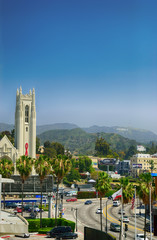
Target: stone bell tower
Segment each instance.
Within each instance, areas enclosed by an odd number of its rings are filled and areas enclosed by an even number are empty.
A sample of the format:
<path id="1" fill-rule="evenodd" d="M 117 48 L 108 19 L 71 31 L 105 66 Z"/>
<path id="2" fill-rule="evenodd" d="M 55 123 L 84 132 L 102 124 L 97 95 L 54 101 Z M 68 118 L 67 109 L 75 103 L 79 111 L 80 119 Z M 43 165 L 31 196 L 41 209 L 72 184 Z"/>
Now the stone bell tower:
<path id="1" fill-rule="evenodd" d="M 35 90 L 31 91 L 30 89 L 29 94 L 23 95 L 22 93 L 22 89 L 20 86 L 20 90 L 18 89 L 17 88 L 16 99 L 15 122 L 15 146 L 18 151 L 18 156 L 27 155 L 33 158 L 36 158 L 36 119 L 35 98 Z"/>

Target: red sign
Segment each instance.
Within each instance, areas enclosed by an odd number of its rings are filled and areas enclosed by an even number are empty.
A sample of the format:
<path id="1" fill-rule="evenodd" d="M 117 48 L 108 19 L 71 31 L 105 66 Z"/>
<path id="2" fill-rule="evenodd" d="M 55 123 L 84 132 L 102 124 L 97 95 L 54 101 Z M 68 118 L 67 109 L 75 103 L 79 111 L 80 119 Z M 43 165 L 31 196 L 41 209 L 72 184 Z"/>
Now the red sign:
<path id="1" fill-rule="evenodd" d="M 28 156 L 28 143 L 26 143 L 25 145 L 26 153 L 25 151 L 25 156 Z"/>

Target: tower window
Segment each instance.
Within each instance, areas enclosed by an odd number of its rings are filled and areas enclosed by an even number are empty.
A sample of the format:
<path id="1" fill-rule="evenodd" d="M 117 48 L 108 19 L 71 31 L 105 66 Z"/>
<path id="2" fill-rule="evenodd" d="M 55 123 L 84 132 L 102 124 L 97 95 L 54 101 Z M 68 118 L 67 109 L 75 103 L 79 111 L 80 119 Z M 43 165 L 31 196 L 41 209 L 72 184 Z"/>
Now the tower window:
<path id="1" fill-rule="evenodd" d="M 25 122 L 27 122 L 28 124 L 29 120 L 28 122 L 29 118 L 29 107 L 30 106 L 26 105 L 25 110 Z"/>
<path id="2" fill-rule="evenodd" d="M 28 127 L 26 127 L 26 132 L 28 132 Z"/>

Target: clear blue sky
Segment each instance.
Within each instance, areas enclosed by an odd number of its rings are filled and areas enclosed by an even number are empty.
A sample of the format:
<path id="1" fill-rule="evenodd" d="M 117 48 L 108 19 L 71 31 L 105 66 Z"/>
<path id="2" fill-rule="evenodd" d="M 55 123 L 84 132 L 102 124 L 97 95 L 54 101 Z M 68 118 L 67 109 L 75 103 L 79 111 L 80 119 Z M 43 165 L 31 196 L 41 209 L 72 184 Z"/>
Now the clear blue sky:
<path id="1" fill-rule="evenodd" d="M 78 124 L 81 128 L 93 125 L 106 126 L 129 126 L 151 130 L 157 133 L 157 0 L 150 0 L 66 0 L 0 0 L 0 118 L 0 122 L 14 123 L 16 89 L 21 86 L 24 94 L 28 93 L 30 89 L 35 88 L 36 94 L 37 125 L 68 122 Z"/>

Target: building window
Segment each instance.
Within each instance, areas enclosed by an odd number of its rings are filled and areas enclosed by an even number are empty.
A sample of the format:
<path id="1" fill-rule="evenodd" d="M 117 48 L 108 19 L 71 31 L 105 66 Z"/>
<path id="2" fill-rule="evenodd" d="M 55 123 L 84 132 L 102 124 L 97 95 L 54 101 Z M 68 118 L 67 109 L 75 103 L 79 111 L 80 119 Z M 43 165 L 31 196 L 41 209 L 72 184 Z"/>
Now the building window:
<path id="1" fill-rule="evenodd" d="M 28 122 L 29 118 L 29 107 L 30 106 L 26 105 L 25 110 L 25 122 L 29 123 Z"/>
<path id="2" fill-rule="evenodd" d="M 26 132 L 28 132 L 28 127 L 26 127 Z"/>

